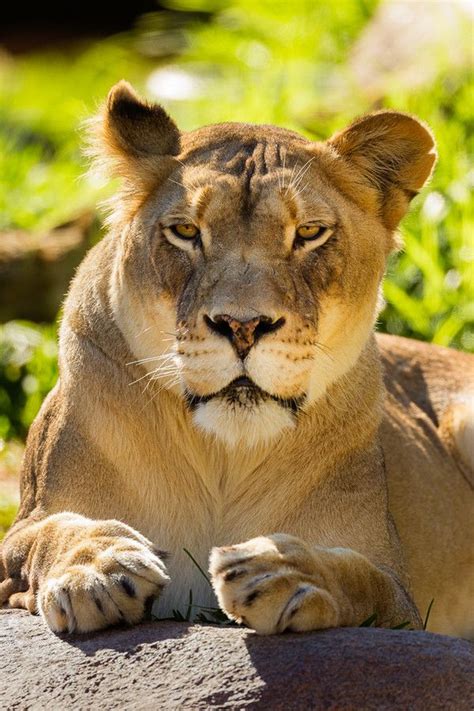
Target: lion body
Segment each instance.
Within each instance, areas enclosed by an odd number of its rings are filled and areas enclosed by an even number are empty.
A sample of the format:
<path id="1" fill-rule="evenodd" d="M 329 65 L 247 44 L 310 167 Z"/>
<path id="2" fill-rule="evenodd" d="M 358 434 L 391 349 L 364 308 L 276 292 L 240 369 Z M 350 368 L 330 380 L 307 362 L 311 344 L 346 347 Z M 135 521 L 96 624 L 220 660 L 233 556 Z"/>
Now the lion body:
<path id="1" fill-rule="evenodd" d="M 472 637 L 474 633 L 472 602 L 474 594 L 474 574 L 473 541 L 474 531 L 473 470 L 470 450 L 457 438 L 459 433 L 473 427 L 472 377 L 474 369 L 472 356 L 442 348 L 394 337 L 382 337 L 380 341 L 387 390 L 384 419 L 381 430 L 389 492 L 389 506 L 398 530 L 415 600 L 420 611 L 425 615 L 433 599 L 430 629 L 449 634 Z M 457 421 L 452 417 L 455 412 L 461 413 Z"/>
<path id="2" fill-rule="evenodd" d="M 80 268 L 67 298 L 60 339 L 60 380 L 31 428 L 22 477 L 22 502 L 18 518 L 3 547 L 3 601 L 40 611 L 53 629 L 95 629 L 124 619 L 132 623 L 141 618 L 145 598 L 161 589 L 169 579 L 154 546 L 171 553 L 167 568 L 171 581 L 160 595 L 157 611 L 161 617 L 186 608 L 191 589 L 195 605 L 215 605 L 214 593 L 185 549 L 205 568 L 210 549 L 212 585 L 223 610 L 262 632 L 356 624 L 376 610 L 383 624 L 408 621 L 416 626 L 434 598 L 430 630 L 472 636 L 474 588 L 472 474 L 468 449 L 472 425 L 473 359 L 468 355 L 391 337 L 372 336 L 385 257 L 395 245 L 393 230 L 407 205 L 407 194 L 422 185 L 434 161 L 425 157 L 433 144 L 425 129 L 409 124 L 421 152 L 405 179 L 408 191 L 385 187 L 391 201 L 381 202 L 372 184 L 356 178 L 336 158 L 333 148 L 314 148 L 304 139 L 278 129 L 231 125 L 202 130 L 182 140 L 179 164 L 186 168 L 179 181 L 149 175 L 151 159 L 140 158 L 142 188 L 119 214 L 109 236 L 93 249 Z M 289 224 L 303 208 L 300 193 L 289 201 L 291 182 L 283 184 L 282 145 L 312 171 L 313 199 L 326 232 L 317 261 L 305 243 L 294 257 Z M 264 334 L 245 357 L 245 369 L 228 341 L 210 330 L 215 314 L 227 313 L 247 325 L 255 314 L 255 308 L 281 331 Z M 177 139 L 156 108 L 151 115 L 127 95 L 113 115 L 128 127 L 107 140 L 119 155 L 133 138 L 133 121 L 146 121 L 125 170 L 138 163 L 149 127 L 162 120 L 168 143 Z M 183 180 L 197 190 L 185 207 L 202 226 L 202 256 L 162 224 L 168 240 L 155 241 L 156 214 L 177 213 Z M 339 152 L 359 150 L 352 135 L 332 139 Z M 262 391 L 247 388 L 225 389 L 246 372 Z M 173 363 L 156 386 L 157 362 Z M 169 157 L 159 163 L 167 176 L 177 166 Z"/>

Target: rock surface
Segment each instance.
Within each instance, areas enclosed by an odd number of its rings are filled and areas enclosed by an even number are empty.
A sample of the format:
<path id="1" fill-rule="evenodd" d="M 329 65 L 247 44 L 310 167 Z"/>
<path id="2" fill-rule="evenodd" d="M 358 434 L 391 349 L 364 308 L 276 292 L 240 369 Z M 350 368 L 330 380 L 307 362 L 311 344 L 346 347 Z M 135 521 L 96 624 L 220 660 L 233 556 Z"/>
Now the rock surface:
<path id="1" fill-rule="evenodd" d="M 92 236 L 97 227 L 93 213 L 86 213 L 77 219 L 43 234 L 37 234 L 16 230 L 0 233 L 0 322 L 15 319 L 25 319 L 35 321 L 54 321 L 75 270 L 91 245 Z"/>
<path id="2" fill-rule="evenodd" d="M 433 2 L 429 0 L 410 2 L 395 0 L 382 0 L 370 20 L 361 33 L 350 53 L 349 63 L 352 79 L 364 96 L 375 102 L 385 96 L 389 87 L 405 96 L 431 86 L 442 77 L 463 69 L 468 72 L 472 64 L 472 20 L 474 12 L 472 3 L 456 0 L 449 2 Z M 351 83 L 349 91 L 355 92 Z"/>
<path id="3" fill-rule="evenodd" d="M 330 630 L 303 635 L 291 634 L 273 637 L 259 637 L 249 630 L 169 622 L 147 623 L 128 629 L 113 629 L 96 635 L 56 636 L 47 629 L 41 620 L 23 612 L 2 610 L 0 614 L 1 709 L 237 709 L 248 708 L 297 710 L 322 709 L 347 710 L 394 709 L 460 711 L 474 708 L 474 654 L 472 646 L 466 641 L 420 632 L 394 631 L 367 628 Z"/>

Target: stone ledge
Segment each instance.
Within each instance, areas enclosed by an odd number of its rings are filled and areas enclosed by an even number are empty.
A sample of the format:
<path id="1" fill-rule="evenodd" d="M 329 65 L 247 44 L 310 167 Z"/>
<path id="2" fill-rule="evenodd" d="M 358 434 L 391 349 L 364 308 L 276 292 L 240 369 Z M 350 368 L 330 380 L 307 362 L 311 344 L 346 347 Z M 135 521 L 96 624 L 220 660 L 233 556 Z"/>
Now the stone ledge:
<path id="1" fill-rule="evenodd" d="M 1 709 L 231 709 L 254 708 L 280 710 L 336 709 L 343 710 L 400 709 L 413 711 L 474 709 L 474 652 L 470 642 L 427 633 L 364 628 L 331 630 L 302 635 L 291 634 L 275 637 L 259 637 L 249 630 L 168 622 L 146 623 L 133 628 L 108 630 L 99 634 L 79 636 L 56 636 L 45 627 L 41 620 L 21 611 L 1 610 L 0 615 Z"/>
<path id="2" fill-rule="evenodd" d="M 98 231 L 97 219 L 93 213 L 86 213 L 74 220 L 44 233 L 39 234 L 18 230 L 0 232 L 0 322 L 15 319 L 25 319 L 35 321 L 53 321 L 68 289 L 70 280 L 92 243 L 94 234 Z"/>

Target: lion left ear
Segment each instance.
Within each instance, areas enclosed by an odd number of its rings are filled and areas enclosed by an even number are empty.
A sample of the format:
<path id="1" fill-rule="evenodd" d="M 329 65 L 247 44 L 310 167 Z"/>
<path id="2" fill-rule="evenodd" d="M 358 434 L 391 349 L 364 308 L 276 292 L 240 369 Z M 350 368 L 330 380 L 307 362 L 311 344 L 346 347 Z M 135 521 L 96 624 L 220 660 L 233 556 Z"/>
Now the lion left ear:
<path id="1" fill-rule="evenodd" d="M 179 130 L 174 122 L 160 105 L 146 102 L 139 97 L 129 83 L 122 80 L 111 89 L 107 98 L 105 120 L 106 139 L 111 141 L 113 147 L 129 155 L 140 157 L 172 155 L 179 152 Z"/>
<path id="2" fill-rule="evenodd" d="M 384 224 L 390 229 L 394 229 L 407 210 L 410 201 L 423 186 L 430 176 L 437 158 L 434 138 L 429 128 L 416 118 L 406 114 L 390 111 L 380 111 L 361 118 L 329 139 L 328 144 L 357 170 L 365 182 L 376 188 L 379 194 L 380 213 Z"/>
<path id="3" fill-rule="evenodd" d="M 180 145 L 180 133 L 175 123 L 160 105 L 149 103 L 141 99 L 127 81 L 121 81 L 110 90 L 107 100 L 99 117 L 91 122 L 91 136 L 89 152 L 99 165 L 104 159 L 112 174 L 123 178 L 130 183 L 144 185 L 157 180 L 169 167 L 171 158 L 179 153 Z"/>

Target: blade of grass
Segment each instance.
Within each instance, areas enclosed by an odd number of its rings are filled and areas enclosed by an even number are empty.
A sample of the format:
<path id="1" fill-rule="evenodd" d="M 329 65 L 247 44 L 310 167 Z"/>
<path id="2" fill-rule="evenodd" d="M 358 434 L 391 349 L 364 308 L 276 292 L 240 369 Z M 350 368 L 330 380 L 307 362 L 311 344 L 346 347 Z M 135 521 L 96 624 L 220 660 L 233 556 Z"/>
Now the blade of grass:
<path id="1" fill-rule="evenodd" d="M 373 626 L 377 619 L 377 613 L 374 613 L 358 626 L 360 627 L 369 627 Z"/>
<path id="2" fill-rule="evenodd" d="M 197 561 L 195 559 L 188 549 L 184 548 L 183 549 L 183 550 L 188 556 L 194 564 L 206 581 L 211 588 L 212 590 L 212 585 L 208 577 Z"/>
<path id="3" fill-rule="evenodd" d="M 391 630 L 400 630 L 408 628 L 411 629 L 409 628 L 410 622 L 408 621 L 404 621 L 406 622 L 403 622 L 394 626 L 390 627 Z"/>
<path id="4" fill-rule="evenodd" d="M 189 592 L 189 599 L 188 606 L 185 617 L 187 621 L 191 621 L 191 616 L 193 605 L 193 598 L 192 589 L 190 589 Z"/>
<path id="5" fill-rule="evenodd" d="M 182 622 L 187 621 L 180 611 L 176 609 L 173 609 L 172 613 L 174 621 L 178 621 Z"/>
<path id="6" fill-rule="evenodd" d="M 432 607 L 434 603 L 434 598 L 433 598 L 430 603 L 428 607 L 427 611 L 423 624 L 423 630 L 426 631 Z"/>

